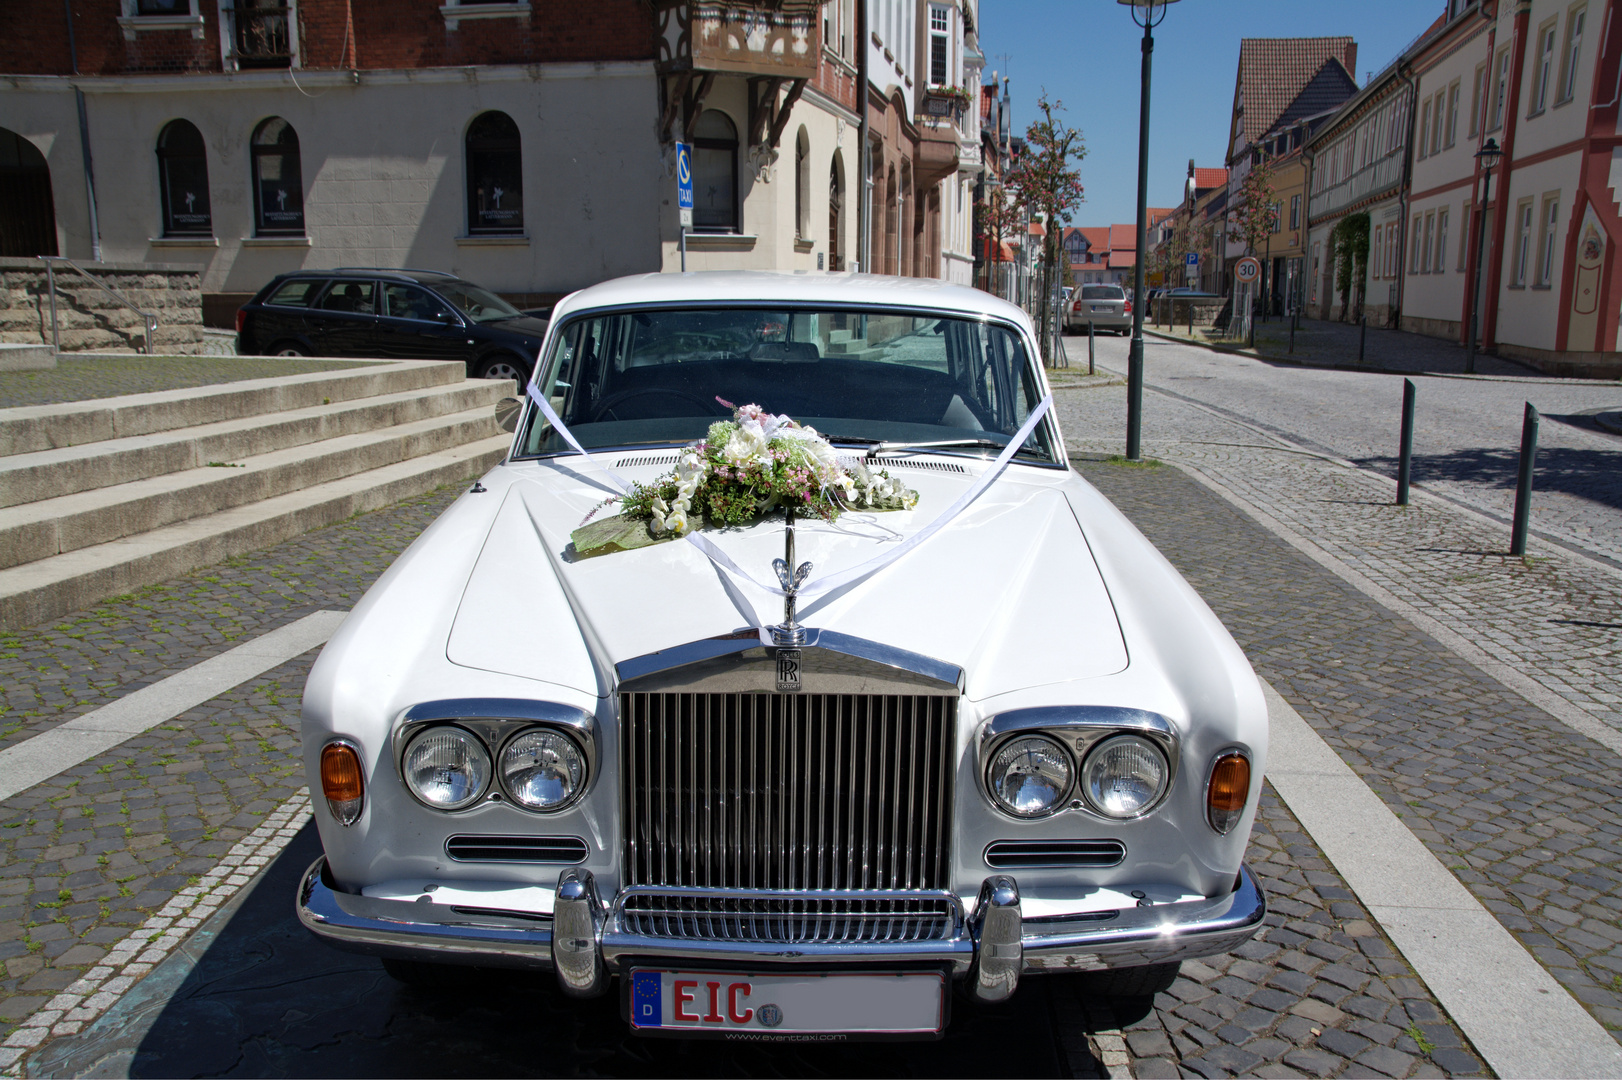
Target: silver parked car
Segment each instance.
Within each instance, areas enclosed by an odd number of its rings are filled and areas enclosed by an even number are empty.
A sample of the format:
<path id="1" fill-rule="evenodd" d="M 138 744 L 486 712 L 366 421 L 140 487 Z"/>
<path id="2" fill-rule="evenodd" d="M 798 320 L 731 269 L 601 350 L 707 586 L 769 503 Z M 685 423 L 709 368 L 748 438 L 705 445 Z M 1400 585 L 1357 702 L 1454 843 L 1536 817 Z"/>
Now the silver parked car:
<path id="1" fill-rule="evenodd" d="M 983 1002 L 1005 1001 L 1026 976 L 1087 972 L 1102 993 L 1145 995 L 1170 985 L 1180 960 L 1230 951 L 1261 928 L 1267 903 L 1243 859 L 1261 788 L 1269 723 L 1260 683 L 1218 618 L 1126 518 L 1070 468 L 1029 317 L 981 290 L 913 279 L 718 273 L 645 275 L 595 285 L 557 304 L 508 458 L 450 507 L 365 594 L 313 666 L 303 698 L 303 753 L 324 853 L 306 872 L 295 903 L 303 925 L 334 946 L 379 956 L 397 979 L 441 986 L 446 963 L 549 970 L 570 996 L 618 992 L 625 1019 L 638 1034 L 782 1040 L 939 1037 L 954 986 Z"/>
<path id="2" fill-rule="evenodd" d="M 1121 333 L 1129 333 L 1132 321 L 1132 302 L 1123 286 L 1112 284 L 1087 284 L 1079 287 L 1067 310 L 1066 329 L 1074 333 L 1085 333 L 1090 323 L 1096 331 L 1112 330 Z"/>

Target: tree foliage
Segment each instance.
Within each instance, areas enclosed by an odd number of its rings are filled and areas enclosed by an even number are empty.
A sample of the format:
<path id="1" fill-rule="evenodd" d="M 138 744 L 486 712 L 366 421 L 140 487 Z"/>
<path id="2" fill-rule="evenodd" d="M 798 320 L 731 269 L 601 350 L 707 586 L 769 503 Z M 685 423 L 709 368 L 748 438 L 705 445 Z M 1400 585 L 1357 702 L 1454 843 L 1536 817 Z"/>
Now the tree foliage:
<path id="1" fill-rule="evenodd" d="M 1275 192 L 1271 182 L 1271 168 L 1263 163 L 1253 166 L 1242 181 L 1238 192 L 1237 205 L 1232 218 L 1232 235 L 1246 244 L 1247 254 L 1255 255 L 1266 243 L 1268 237 L 1278 228 L 1278 214 L 1275 208 Z"/>
<path id="2" fill-rule="evenodd" d="M 1350 297 L 1354 285 L 1358 286 L 1359 298 L 1361 302 L 1361 283 L 1366 277 L 1370 240 L 1370 217 L 1366 212 L 1345 216 L 1330 233 L 1330 242 L 1336 269 L 1335 278 L 1342 305 L 1342 319 L 1349 319 L 1352 306 Z"/>
<path id="3" fill-rule="evenodd" d="M 1044 91 L 1037 101 L 1038 117 L 1027 127 L 1025 151 L 1009 171 L 1006 182 L 1017 203 L 1031 216 L 1041 216 L 1046 230 L 1042 263 L 1052 281 L 1061 257 L 1062 225 L 1072 222 L 1072 214 L 1085 198 L 1078 167 L 1087 154 L 1082 131 L 1068 126 L 1061 117 L 1065 111 L 1061 101 L 1049 98 Z M 1047 325 L 1051 292 L 1049 288 L 1042 294 L 1040 312 L 1042 325 Z"/>

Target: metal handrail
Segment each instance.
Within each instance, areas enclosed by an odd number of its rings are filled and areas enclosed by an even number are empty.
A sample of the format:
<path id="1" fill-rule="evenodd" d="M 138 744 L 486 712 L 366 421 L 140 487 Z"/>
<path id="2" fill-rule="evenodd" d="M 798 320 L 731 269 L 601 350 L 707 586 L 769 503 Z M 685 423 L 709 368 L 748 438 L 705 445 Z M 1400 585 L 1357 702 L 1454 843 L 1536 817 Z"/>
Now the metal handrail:
<path id="1" fill-rule="evenodd" d="M 76 262 L 66 257 L 58 256 L 37 256 L 46 264 L 51 308 L 53 350 L 60 352 L 59 334 L 53 262 L 63 262 L 123 305 L 142 317 L 145 328 L 144 353 L 152 355 L 153 337 L 159 324 L 157 314 L 140 309 L 133 302 L 92 275 Z"/>

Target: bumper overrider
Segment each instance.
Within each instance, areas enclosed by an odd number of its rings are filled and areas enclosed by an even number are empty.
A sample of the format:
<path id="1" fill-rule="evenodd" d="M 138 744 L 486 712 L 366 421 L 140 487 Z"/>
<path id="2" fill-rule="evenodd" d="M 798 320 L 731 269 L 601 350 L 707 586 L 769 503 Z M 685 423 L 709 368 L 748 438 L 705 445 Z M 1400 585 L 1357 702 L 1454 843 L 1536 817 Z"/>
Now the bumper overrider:
<path id="1" fill-rule="evenodd" d="M 1226 952 L 1254 935 L 1267 912 L 1265 896 L 1248 868 L 1241 866 L 1231 892 L 1219 897 L 1054 918 L 1024 919 L 1017 880 L 1008 874 L 987 877 L 972 911 L 962 913 L 951 936 L 937 940 L 831 943 L 694 940 L 630 932 L 620 914 L 621 896 L 604 905 L 589 871 L 568 868 L 559 876 L 553 916 L 361 896 L 335 889 L 323 856 L 306 871 L 297 898 L 297 915 L 305 927 L 334 947 L 369 955 L 482 966 L 553 970 L 566 994 L 593 997 L 607 990 L 609 976 L 635 962 L 724 962 L 730 964 L 837 966 L 856 963 L 948 966 L 978 1000 L 995 1003 L 1012 995 L 1023 973 L 1102 970 L 1173 962 Z"/>

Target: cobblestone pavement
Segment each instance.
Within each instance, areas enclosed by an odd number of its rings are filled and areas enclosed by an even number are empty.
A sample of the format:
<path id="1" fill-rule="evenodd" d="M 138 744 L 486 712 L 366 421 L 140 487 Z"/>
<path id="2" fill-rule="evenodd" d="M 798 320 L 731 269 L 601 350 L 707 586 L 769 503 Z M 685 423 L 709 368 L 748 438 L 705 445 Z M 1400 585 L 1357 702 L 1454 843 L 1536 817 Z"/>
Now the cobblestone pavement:
<path id="1" fill-rule="evenodd" d="M 0 372 L 0 408 L 45 405 L 140 393 L 188 388 L 253 379 L 326 372 L 351 366 L 357 362 L 275 357 L 193 356 L 91 355 L 61 354 L 54 370 Z"/>
<path id="2" fill-rule="evenodd" d="M 304 784 L 297 760 L 297 710 L 312 653 L 295 659 L 0 805 L 0 1035 L 100 961 L 108 948 L 214 863 L 267 813 Z M 370 583 L 460 491 L 459 487 L 432 493 L 312 534 L 270 550 L 116 600 L 52 625 L 0 636 L 0 682 L 4 695 L 7 744 L 222 652 L 240 639 L 261 634 L 318 609 L 351 607 Z"/>
<path id="3" fill-rule="evenodd" d="M 1529 400 L 1543 415 L 1531 521 L 1533 531 L 1622 566 L 1622 437 L 1598 425 L 1594 414 L 1622 408 L 1622 385 L 1612 382 L 1547 379 L 1469 379 L 1418 377 L 1412 477 L 1414 484 L 1508 523 L 1513 507 L 1524 404 Z M 1403 378 L 1379 373 L 1290 367 L 1154 339 L 1146 339 L 1147 384 L 1289 439 L 1297 446 L 1348 459 L 1389 477 L 1396 476 Z M 1256 432 L 1209 422 L 1186 411 L 1170 410 L 1158 421 L 1146 414 L 1145 440 L 1257 442 Z M 1066 435 L 1119 452 L 1124 442 L 1124 409 L 1088 415 L 1084 428 L 1067 427 Z M 1112 372 L 1126 371 L 1126 339 L 1098 339 L 1098 360 Z"/>
<path id="4" fill-rule="evenodd" d="M 1622 868 L 1622 757 L 1568 728 L 1258 526 L 1250 518 L 1173 468 L 1082 463 L 1082 473 L 1118 504 L 1199 590 L 1243 646 L 1254 665 L 1487 908 L 1615 1035 L 1622 1032 Z M 1483 640 L 1518 647 L 1548 665 L 1522 638 L 1571 604 L 1550 595 L 1579 581 L 1559 555 L 1528 566 L 1458 547 L 1457 530 L 1476 527 L 1445 506 L 1411 515 L 1370 502 L 1367 478 L 1308 457 L 1274 454 L 1204 465 L 1282 518 L 1297 506 L 1292 523 L 1348 561 L 1365 547 L 1369 556 L 1358 564 L 1414 600 L 1466 624 L 1473 615 Z M 1554 628 L 1592 657 L 1594 667 L 1616 663 L 1618 609 L 1596 616 L 1612 628 L 1558 624 Z M 1436 580 L 1430 561 L 1403 558 L 1426 543 L 1475 568 L 1458 581 Z M 1410 533 L 1359 535 L 1359 520 L 1395 521 Z M 1522 594 L 1535 596 L 1525 610 L 1503 609 L 1488 602 Z M 1297 474 L 1266 466 L 1285 457 Z"/>
<path id="5" fill-rule="evenodd" d="M 1289 321 L 1277 318 L 1255 324 L 1255 347 L 1244 351 L 1278 362 L 1324 366 L 1359 366 L 1360 330 L 1355 324 L 1303 319 L 1294 336 L 1294 348 L 1291 352 Z M 1362 366 L 1370 369 L 1413 374 L 1426 373 L 1464 374 L 1466 348 L 1453 342 L 1414 333 L 1369 326 L 1362 342 Z M 1519 377 L 1542 377 L 1544 373 L 1515 361 L 1478 353 L 1474 370 L 1481 375 Z M 1191 340 L 1184 330 L 1151 326 L 1145 328 L 1203 344 L 1206 340 L 1199 330 Z M 1238 343 L 1222 343 L 1223 348 L 1238 348 Z"/>

